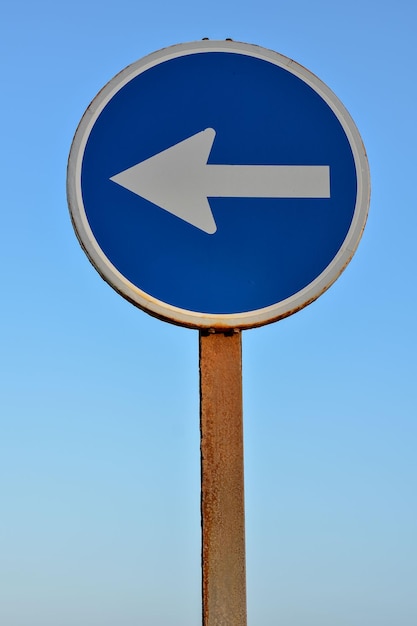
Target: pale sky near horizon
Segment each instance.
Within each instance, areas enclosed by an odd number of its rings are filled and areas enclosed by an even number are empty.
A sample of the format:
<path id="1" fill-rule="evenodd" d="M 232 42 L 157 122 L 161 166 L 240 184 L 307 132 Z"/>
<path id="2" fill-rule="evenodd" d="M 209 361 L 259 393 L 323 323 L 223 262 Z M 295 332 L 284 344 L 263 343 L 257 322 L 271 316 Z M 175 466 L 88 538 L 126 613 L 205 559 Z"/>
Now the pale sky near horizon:
<path id="1" fill-rule="evenodd" d="M 198 333 L 153 319 L 121 298 L 96 273 L 81 250 L 69 220 L 65 188 L 67 158 L 75 129 L 90 101 L 117 72 L 145 55 L 174 43 L 228 37 L 273 49 L 301 63 L 325 82 L 349 110 L 363 138 L 370 164 L 372 192 L 368 223 L 357 253 L 339 280 L 310 307 L 278 323 L 243 332 L 248 609 L 249 626 L 416 626 L 417 545 L 416 236 L 416 24 L 417 12 L 411 0 L 385 4 L 373 0 L 343 4 L 331 2 L 193 2 L 157 0 L 151 4 L 86 0 L 64 5 L 44 0 L 8 3 L 3 7 L 0 38 L 2 73 L 0 176 L 2 217 L 0 253 L 3 271 L 0 373 L 0 623 L 9 626 L 194 626 L 201 623 L 198 392 Z"/>

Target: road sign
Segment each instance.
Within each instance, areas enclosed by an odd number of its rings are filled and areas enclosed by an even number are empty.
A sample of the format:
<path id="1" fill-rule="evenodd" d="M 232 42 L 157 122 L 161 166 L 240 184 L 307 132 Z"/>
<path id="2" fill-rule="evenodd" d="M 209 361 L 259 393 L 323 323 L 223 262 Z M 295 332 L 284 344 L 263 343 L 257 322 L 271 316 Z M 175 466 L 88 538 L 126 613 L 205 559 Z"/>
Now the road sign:
<path id="1" fill-rule="evenodd" d="M 228 41 L 203 41 L 170 47 L 138 61 L 113 78 L 88 107 L 77 130 L 71 150 L 68 169 L 68 196 L 72 220 L 80 242 L 96 269 L 121 295 L 151 314 L 171 322 L 196 328 L 245 329 L 283 318 L 312 302 L 336 280 L 353 256 L 365 225 L 369 202 L 369 168 L 361 139 L 352 118 L 334 94 L 314 74 L 280 54 L 256 46 Z"/>

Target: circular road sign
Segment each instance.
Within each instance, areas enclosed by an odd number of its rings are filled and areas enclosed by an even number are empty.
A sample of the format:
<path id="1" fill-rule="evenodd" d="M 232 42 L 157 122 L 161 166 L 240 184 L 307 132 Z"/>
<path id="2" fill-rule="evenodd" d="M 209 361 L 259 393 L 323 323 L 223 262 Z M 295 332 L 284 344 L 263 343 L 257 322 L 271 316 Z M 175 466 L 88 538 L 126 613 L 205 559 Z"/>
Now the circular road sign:
<path id="1" fill-rule="evenodd" d="M 164 48 L 132 64 L 112 79 L 90 104 L 77 129 L 69 157 L 67 188 L 71 217 L 79 241 L 97 271 L 122 296 L 154 316 L 184 326 L 203 329 L 242 329 L 262 325 L 288 316 L 315 300 L 336 280 L 351 259 L 361 238 L 368 212 L 370 188 L 368 161 L 360 135 L 348 112 L 329 88 L 307 69 L 275 52 L 241 42 L 206 40 Z"/>

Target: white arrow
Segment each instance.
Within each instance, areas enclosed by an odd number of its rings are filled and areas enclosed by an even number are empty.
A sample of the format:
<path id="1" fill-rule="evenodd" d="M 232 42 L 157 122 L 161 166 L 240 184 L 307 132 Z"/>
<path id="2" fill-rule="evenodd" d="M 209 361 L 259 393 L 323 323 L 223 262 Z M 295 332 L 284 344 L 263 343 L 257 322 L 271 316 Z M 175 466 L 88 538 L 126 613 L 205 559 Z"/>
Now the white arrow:
<path id="1" fill-rule="evenodd" d="M 110 180 L 116 183 L 209 234 L 215 233 L 217 229 L 208 199 L 212 197 L 299 198 L 330 198 L 330 179 L 329 166 L 259 165 L 215 165 L 207 163 L 215 136 L 215 130 L 211 128 L 207 129 L 111 177 Z"/>

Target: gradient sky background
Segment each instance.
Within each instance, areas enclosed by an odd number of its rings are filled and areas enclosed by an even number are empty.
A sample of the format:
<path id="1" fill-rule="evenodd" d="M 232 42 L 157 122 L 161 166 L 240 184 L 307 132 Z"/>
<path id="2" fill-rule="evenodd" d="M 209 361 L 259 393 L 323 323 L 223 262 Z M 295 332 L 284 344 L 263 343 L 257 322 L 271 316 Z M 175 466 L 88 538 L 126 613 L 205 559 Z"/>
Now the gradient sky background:
<path id="1" fill-rule="evenodd" d="M 366 231 L 354 259 L 337 283 L 315 303 L 283 322 L 243 333 L 248 604 L 249 626 L 416 626 L 417 538 L 416 231 L 416 115 L 417 9 L 411 0 L 387 3 L 353 0 L 349 3 L 293 1 L 153 2 L 74 0 L 70 3 L 25 0 L 3 5 L 0 32 L 2 93 L 0 127 L 2 305 L 0 363 L 0 623 L 5 626 L 194 626 L 201 623 L 200 574 L 198 332 L 162 323 L 130 305 L 103 282 L 82 253 L 70 224 L 65 195 L 66 161 L 75 129 L 90 100 L 118 71 L 144 55 L 171 44 L 202 39 L 233 39 L 263 45 L 295 59 L 320 77 L 341 99 L 357 124 L 367 148 L 372 178 L 371 210 Z"/>

